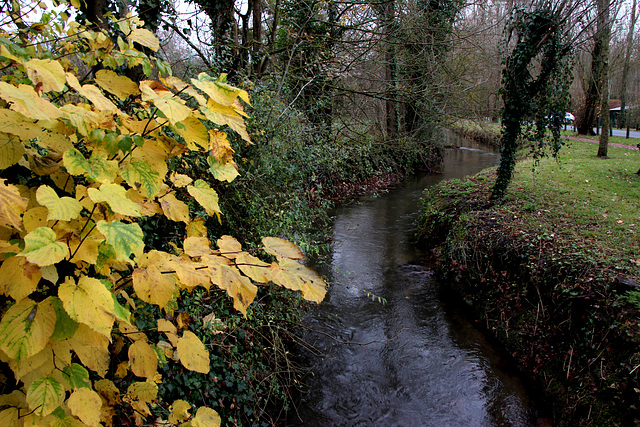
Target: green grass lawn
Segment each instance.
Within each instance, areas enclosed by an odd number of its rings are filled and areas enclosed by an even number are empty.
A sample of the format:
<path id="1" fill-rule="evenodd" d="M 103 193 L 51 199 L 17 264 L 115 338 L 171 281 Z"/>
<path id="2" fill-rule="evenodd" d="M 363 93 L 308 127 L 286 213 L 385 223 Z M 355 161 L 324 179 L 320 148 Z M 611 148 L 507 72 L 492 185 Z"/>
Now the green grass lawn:
<path id="1" fill-rule="evenodd" d="M 640 139 L 636 138 L 630 138 L 628 139 L 622 136 L 609 136 L 609 143 L 616 143 L 620 144 L 633 146 L 635 147 L 637 143 L 640 143 Z M 589 139 L 593 140 L 594 142 L 598 142 L 600 138 L 599 134 L 594 136 L 578 135 L 576 131 L 572 131 L 566 130 L 568 131 L 561 131 L 561 136 L 571 136 Z"/>
<path id="2" fill-rule="evenodd" d="M 582 241 L 597 250 L 601 250 L 613 256 L 618 253 L 630 260 L 640 256 L 640 175 L 634 174 L 640 167 L 640 151 L 609 146 L 608 158 L 604 159 L 596 157 L 597 144 L 585 142 L 571 141 L 561 150 L 558 160 L 546 157 L 534 168 L 533 160 L 529 159 L 518 163 L 513 181 L 507 199 L 523 201 L 518 206 L 527 212 L 522 218 L 532 226 L 538 221 L 548 222 L 567 240 L 575 239 Z"/>

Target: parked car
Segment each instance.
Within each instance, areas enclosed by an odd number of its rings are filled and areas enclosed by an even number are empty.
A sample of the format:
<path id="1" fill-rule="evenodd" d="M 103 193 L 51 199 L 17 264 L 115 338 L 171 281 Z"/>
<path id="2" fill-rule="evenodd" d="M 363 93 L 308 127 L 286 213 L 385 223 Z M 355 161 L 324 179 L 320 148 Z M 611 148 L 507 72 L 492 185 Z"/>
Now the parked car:
<path id="1" fill-rule="evenodd" d="M 565 117 L 564 123 L 567 124 L 573 124 L 575 120 L 575 116 L 572 113 L 566 112 Z"/>

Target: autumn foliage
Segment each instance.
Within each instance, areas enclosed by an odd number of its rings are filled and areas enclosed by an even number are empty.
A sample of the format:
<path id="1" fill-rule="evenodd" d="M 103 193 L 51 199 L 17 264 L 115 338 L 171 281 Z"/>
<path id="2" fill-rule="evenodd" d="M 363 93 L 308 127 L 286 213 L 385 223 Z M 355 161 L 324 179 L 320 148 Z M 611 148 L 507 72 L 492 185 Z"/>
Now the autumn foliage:
<path id="1" fill-rule="evenodd" d="M 202 74 L 188 82 L 173 77 L 166 63 L 142 51 L 157 51 L 158 40 L 134 15 L 112 22 L 113 33 L 81 26 L 65 13 L 42 12 L 42 22 L 28 25 L 15 16 L 3 23 L 0 33 L 0 275 L 0 362 L 9 368 L 4 379 L 15 386 L 0 396 L 0 425 L 112 425 L 116 409 L 139 424 L 157 418 L 158 383 L 166 380 L 158 372 L 158 363 L 172 363 L 194 372 L 209 373 L 209 351 L 189 327 L 176 324 L 172 315 L 182 291 L 214 286 L 227 292 L 237 310 L 245 314 L 260 284 L 270 282 L 301 292 L 304 298 L 320 303 L 326 291 L 322 278 L 299 262 L 304 257 L 298 248 L 281 238 L 265 237 L 262 249 L 277 261 L 269 263 L 248 252 L 230 235 L 211 243 L 203 217 L 222 217 L 214 181 L 233 181 L 238 174 L 225 126 L 250 143 L 244 122 L 248 93 L 225 83 L 224 75 L 217 78 Z M 145 247 L 145 234 L 139 222 L 156 214 L 185 225 L 183 246 L 173 245 L 171 252 Z M 219 425 L 220 419 L 216 411 L 180 400 L 163 405 L 171 410 L 166 423 L 199 426 Z M 194 180 L 186 174 L 169 173 L 168 160 L 196 151 L 207 158 L 210 176 Z M 145 305 L 157 306 L 161 315 L 156 321 L 155 340 L 135 326 L 136 311 Z M 126 75 L 132 68 L 141 69 L 147 80 L 135 81 Z"/>

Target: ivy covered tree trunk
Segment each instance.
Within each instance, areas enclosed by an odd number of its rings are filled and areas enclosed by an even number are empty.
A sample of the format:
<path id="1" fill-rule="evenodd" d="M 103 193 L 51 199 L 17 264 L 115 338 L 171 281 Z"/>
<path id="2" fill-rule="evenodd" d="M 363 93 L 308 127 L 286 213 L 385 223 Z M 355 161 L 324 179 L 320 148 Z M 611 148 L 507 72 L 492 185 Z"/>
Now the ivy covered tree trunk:
<path id="1" fill-rule="evenodd" d="M 402 90 L 400 96 L 403 103 L 404 115 L 403 132 L 424 141 L 430 138 L 432 130 L 443 114 L 439 109 L 442 96 L 442 80 L 444 59 L 451 46 L 449 38 L 452 30 L 454 20 L 463 5 L 458 0 L 418 0 L 415 5 L 416 9 L 406 14 L 407 19 L 398 23 L 397 56 L 398 60 L 397 71 Z"/>
<path id="2" fill-rule="evenodd" d="M 502 93 L 504 104 L 502 115 L 501 161 L 497 173 L 497 179 L 492 191 L 492 198 L 498 199 L 504 196 L 512 177 L 516 162 L 516 155 L 520 138 L 526 138 L 532 141 L 531 147 L 535 157 L 544 155 L 548 137 L 545 129 L 551 128 L 552 134 L 550 143 L 554 156 L 560 148 L 560 128 L 562 121 L 558 119 L 559 112 L 563 118 L 568 102 L 569 71 L 564 59 L 569 49 L 563 43 L 563 29 L 561 16 L 555 11 L 548 9 L 536 9 L 532 11 L 517 10 L 512 29 L 517 37 L 515 46 L 505 61 Z M 536 121 L 535 129 L 523 135 L 523 122 Z M 537 73 L 535 79 L 533 71 Z"/>
<path id="3" fill-rule="evenodd" d="M 330 135 L 332 123 L 333 101 L 333 85 L 328 72 L 328 66 L 332 58 L 332 48 L 340 37 L 340 31 L 337 31 L 335 5 L 331 2 L 321 4 L 308 2 L 301 0 L 287 0 L 283 2 L 282 15 L 282 24 L 286 29 L 288 37 L 283 38 L 283 63 L 285 64 L 286 80 L 292 102 L 296 102 L 305 113 L 308 120 L 313 126 L 316 139 L 327 139 Z"/>

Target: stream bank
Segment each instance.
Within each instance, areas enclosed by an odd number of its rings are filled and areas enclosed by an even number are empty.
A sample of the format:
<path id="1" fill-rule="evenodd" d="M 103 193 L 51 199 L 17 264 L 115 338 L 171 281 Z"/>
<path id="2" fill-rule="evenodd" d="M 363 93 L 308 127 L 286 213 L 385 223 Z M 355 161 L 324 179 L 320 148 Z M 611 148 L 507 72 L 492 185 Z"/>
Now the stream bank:
<path id="1" fill-rule="evenodd" d="M 634 235 L 638 204 L 636 196 L 628 215 L 609 222 L 608 216 L 618 215 L 626 201 L 623 196 L 611 207 L 597 197 L 599 192 L 619 198 L 615 180 L 620 180 L 636 194 L 640 183 L 628 172 L 622 156 L 634 153 L 614 152 L 618 159 L 614 164 L 608 162 L 601 187 L 595 182 L 599 177 L 593 172 L 585 179 L 568 174 L 572 186 L 581 181 L 591 186 L 584 194 L 564 188 L 563 173 L 581 167 L 572 163 L 572 155 L 567 155 L 560 166 L 549 165 L 550 175 L 542 171 L 529 182 L 522 178 L 531 173 L 521 165 L 508 196 L 500 203 L 489 203 L 490 190 L 495 178 L 494 170 L 488 170 L 468 179 L 447 181 L 426 191 L 418 233 L 422 244 L 429 249 L 428 258 L 435 263 L 446 290 L 468 306 L 468 311 L 477 324 L 503 346 L 522 372 L 533 380 L 553 410 L 555 425 L 635 425 L 640 418 L 640 346 L 638 250 L 637 240 L 627 238 Z M 581 205 L 594 204 L 593 218 L 581 218 Z"/>

